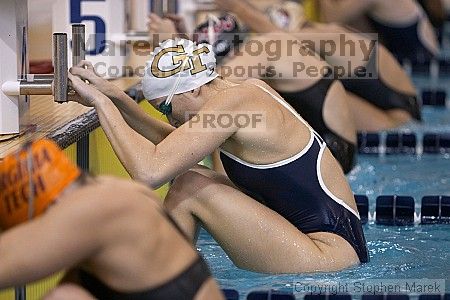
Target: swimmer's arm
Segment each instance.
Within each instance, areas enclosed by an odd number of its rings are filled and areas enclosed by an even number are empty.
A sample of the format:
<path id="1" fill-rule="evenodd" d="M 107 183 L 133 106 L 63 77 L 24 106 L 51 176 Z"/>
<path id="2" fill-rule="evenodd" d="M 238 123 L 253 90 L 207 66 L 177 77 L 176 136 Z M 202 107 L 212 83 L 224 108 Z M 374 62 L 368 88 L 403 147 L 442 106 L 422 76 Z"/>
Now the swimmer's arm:
<path id="1" fill-rule="evenodd" d="M 212 166 L 213 170 L 219 174 L 229 177 L 228 176 L 220 158 L 220 152 L 221 151 L 217 150 L 213 152 L 211 156 L 212 158 Z"/>
<path id="2" fill-rule="evenodd" d="M 213 115 L 215 119 L 224 114 L 230 115 L 234 118 L 245 110 L 242 104 L 244 102 L 241 95 L 238 91 L 225 91 L 228 101 L 223 101 L 224 97 L 219 94 L 214 100 L 210 100 L 195 117 L 177 129 L 155 148 L 154 156 L 150 157 L 147 163 L 153 166 L 154 173 L 144 172 L 144 181 L 155 189 L 160 186 L 192 168 L 205 157 L 216 150 L 239 130 L 235 123 L 228 128 L 217 130 L 217 123 L 212 127 L 204 122 Z M 201 121 L 196 121 L 197 116 Z"/>
<path id="3" fill-rule="evenodd" d="M 167 123 L 157 119 L 149 115 L 133 100 L 129 96 L 123 93 L 116 98 L 110 98 L 120 111 L 123 117 L 129 126 L 134 130 L 149 140 L 156 144 L 158 144 L 172 132 L 176 129 L 176 128 Z"/>
<path id="4" fill-rule="evenodd" d="M 257 8 L 253 7 L 248 1 L 240 0 L 217 0 L 215 1 L 219 8 L 221 8 L 226 11 L 230 11 L 236 15 L 240 20 L 244 21 L 247 26 L 254 32 L 261 33 L 280 32 L 280 30 L 270 21 L 268 17 Z"/>
<path id="5" fill-rule="evenodd" d="M 322 20 L 326 22 L 331 22 L 346 23 L 350 22 L 356 18 L 366 13 L 373 3 L 373 0 L 319 0 L 318 3 L 320 8 L 320 12 Z"/>
<path id="6" fill-rule="evenodd" d="M 92 86 L 109 98 L 117 106 L 128 125 L 141 135 L 157 144 L 173 131 L 175 128 L 164 122 L 151 117 L 132 99 L 125 93 L 110 82 L 109 82 L 97 75 L 93 66 L 89 61 L 83 61 L 76 67 L 71 68 L 70 74 L 75 75 L 82 79 L 90 82 Z M 86 89 L 86 85 L 81 84 L 83 90 Z"/>
<path id="7" fill-rule="evenodd" d="M 99 118 L 101 126 L 119 159 L 130 175 L 136 179 L 140 179 L 142 175 L 143 169 L 147 172 L 152 172 L 145 163 L 145 159 L 154 153 L 155 143 L 147 139 L 132 128 L 125 120 L 120 111 L 111 100 L 102 93 L 73 74 L 68 73 L 71 87 L 79 94 L 78 101 L 84 105 L 95 108 Z"/>
<path id="8" fill-rule="evenodd" d="M 51 209 L 43 216 L 30 222 L 7 231 L 0 236 L 0 289 L 12 287 L 35 281 L 51 275 L 64 269 L 70 268 L 99 251 L 101 240 L 98 235 L 98 210 L 92 210 L 89 203 L 83 206 L 75 205 L 62 209 L 56 207 Z M 76 202 L 83 199 L 72 199 Z"/>
<path id="9" fill-rule="evenodd" d="M 143 182 L 153 188 L 157 188 L 193 167 L 205 157 L 221 146 L 225 141 L 237 131 L 235 124 L 225 130 L 213 130 L 203 127 L 203 122 L 196 122 L 192 120 L 174 131 L 157 146 L 136 133 L 126 124 L 117 108 L 112 103 L 102 102 L 96 108 L 102 126 L 115 152 L 126 169 L 133 178 Z M 240 99 L 238 94 L 233 97 L 229 91 L 226 96 L 231 98 L 230 102 L 217 99 L 203 107 L 202 111 L 212 112 L 209 114 L 218 115 L 222 111 L 239 111 L 231 103 L 239 103 Z"/>

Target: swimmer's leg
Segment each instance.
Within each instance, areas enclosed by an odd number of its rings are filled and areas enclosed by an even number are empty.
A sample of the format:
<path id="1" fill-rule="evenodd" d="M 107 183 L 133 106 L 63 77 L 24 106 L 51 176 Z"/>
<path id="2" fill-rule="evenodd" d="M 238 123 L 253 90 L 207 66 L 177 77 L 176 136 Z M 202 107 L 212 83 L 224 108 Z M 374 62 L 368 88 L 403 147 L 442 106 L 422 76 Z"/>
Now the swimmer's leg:
<path id="1" fill-rule="evenodd" d="M 356 132 L 357 132 L 352 111 L 349 106 L 346 91 L 341 82 L 335 81 L 330 88 L 325 98 L 323 109 L 323 118 L 326 125 L 341 138 L 356 145 L 357 141 Z"/>
<path id="2" fill-rule="evenodd" d="M 258 272 L 271 273 L 290 273 L 340 270 L 358 263 L 358 258 L 352 247 L 342 238 L 334 234 L 322 233 L 305 235 L 277 213 L 259 203 L 228 184 L 225 178 L 215 175 L 213 171 L 197 170 L 191 170 L 176 179 L 165 201 L 165 205 L 177 222 L 194 242 L 197 229 L 197 224 L 201 224 L 221 246 L 238 267 Z"/>
<path id="3" fill-rule="evenodd" d="M 59 286 L 58 286 L 43 298 L 43 300 L 94 300 L 96 299 L 85 290 L 79 286 L 74 284 L 64 284 Z"/>
<path id="4" fill-rule="evenodd" d="M 353 114 L 357 130 L 357 131 L 376 132 L 398 127 L 412 120 L 411 114 L 401 109 L 397 109 L 386 111 L 381 110 L 365 100 L 347 91 L 348 96 L 349 106 Z"/>

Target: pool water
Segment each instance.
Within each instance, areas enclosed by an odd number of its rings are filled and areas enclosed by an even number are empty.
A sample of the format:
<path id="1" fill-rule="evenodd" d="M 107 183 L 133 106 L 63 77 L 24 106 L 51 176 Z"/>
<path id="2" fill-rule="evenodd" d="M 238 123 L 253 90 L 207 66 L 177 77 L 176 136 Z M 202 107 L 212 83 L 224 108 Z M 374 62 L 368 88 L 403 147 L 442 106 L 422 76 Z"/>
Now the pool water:
<path id="1" fill-rule="evenodd" d="M 446 291 L 450 293 L 450 225 L 418 225 L 407 227 L 388 227 L 376 225 L 372 222 L 364 227 L 371 259 L 370 263 L 336 273 L 280 275 L 275 276 L 244 271 L 235 267 L 221 248 L 206 231 L 201 231 L 197 247 L 208 262 L 215 277 L 223 288 L 231 288 L 239 291 L 242 299 L 252 290 L 265 290 L 274 289 L 292 292 L 294 282 L 314 284 L 330 282 L 353 282 L 370 279 L 420 279 L 425 278 L 446 280 Z M 385 156 L 360 156 L 358 166 L 347 176 L 355 194 L 363 194 L 369 197 L 370 211 L 375 211 L 375 198 L 380 195 L 392 194 L 413 196 L 416 200 L 416 213 L 419 214 L 421 198 L 426 195 L 450 195 L 450 155 L 389 155 Z M 419 136 L 426 132 L 450 132 L 450 110 L 426 107 L 424 111 L 424 124 L 408 124 L 400 130 L 416 132 Z"/>

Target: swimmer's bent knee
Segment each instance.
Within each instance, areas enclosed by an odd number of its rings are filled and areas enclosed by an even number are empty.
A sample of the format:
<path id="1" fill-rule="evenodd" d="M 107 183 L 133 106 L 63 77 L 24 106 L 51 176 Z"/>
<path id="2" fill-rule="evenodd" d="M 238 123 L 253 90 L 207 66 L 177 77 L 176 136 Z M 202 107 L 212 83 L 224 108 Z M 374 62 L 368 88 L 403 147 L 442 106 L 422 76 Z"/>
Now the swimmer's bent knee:
<path id="1" fill-rule="evenodd" d="M 197 192 L 201 188 L 209 184 L 214 183 L 214 181 L 208 177 L 199 173 L 194 170 L 190 170 L 175 178 L 171 186 L 171 192 L 181 192 L 185 193 L 190 194 Z"/>

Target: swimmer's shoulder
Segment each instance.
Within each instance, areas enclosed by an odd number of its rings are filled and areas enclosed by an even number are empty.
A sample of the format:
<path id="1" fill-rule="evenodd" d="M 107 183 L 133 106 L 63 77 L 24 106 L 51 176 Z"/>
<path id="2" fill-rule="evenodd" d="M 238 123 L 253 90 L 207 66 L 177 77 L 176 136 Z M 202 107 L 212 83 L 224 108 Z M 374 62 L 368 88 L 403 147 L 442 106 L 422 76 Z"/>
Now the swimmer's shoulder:
<path id="1" fill-rule="evenodd" d="M 91 207 L 97 209 L 103 208 L 111 210 L 116 210 L 129 209 L 133 206 L 146 205 L 149 203 L 159 205 L 160 200 L 158 196 L 154 191 L 142 184 L 132 180 L 127 180 L 109 176 L 102 176 L 89 179 L 92 181 L 82 185 L 78 188 L 69 194 L 64 194 L 64 203 L 73 206 L 80 206 Z"/>
<path id="2" fill-rule="evenodd" d="M 273 97 L 266 91 L 269 91 L 272 95 L 280 97 L 273 89 L 262 80 L 251 78 L 252 79 L 247 79 L 218 93 L 215 98 L 208 101 L 209 106 L 203 109 L 219 110 L 229 110 L 231 111 L 241 109 L 247 109 L 252 110 L 268 102 L 260 100 L 266 100 Z"/>
<path id="3" fill-rule="evenodd" d="M 260 93 L 266 95 L 270 95 L 265 91 L 268 91 L 273 94 L 273 95 L 278 96 L 277 92 L 269 85 L 265 82 L 262 80 L 254 78 L 250 78 L 243 82 L 245 88 L 248 88 L 252 89 L 253 94 L 255 90 L 259 91 Z M 264 88 L 265 90 L 261 89 Z"/>
<path id="4" fill-rule="evenodd" d="M 242 98 L 258 98 L 254 96 L 257 95 L 264 95 L 268 93 L 262 89 L 263 87 L 266 91 L 267 90 L 276 95 L 276 92 L 266 83 L 262 80 L 255 78 L 248 78 L 240 83 L 240 84 L 231 88 L 233 93 L 234 94 Z"/>
<path id="5" fill-rule="evenodd" d="M 301 29 L 302 32 L 309 33 L 318 33 L 316 34 L 325 33 L 340 33 L 348 31 L 340 24 L 338 23 L 309 23 L 309 26 L 307 26 Z"/>
<path id="6" fill-rule="evenodd" d="M 227 110 L 225 109 L 233 110 L 242 107 L 251 95 L 252 91 L 247 87 L 249 87 L 248 83 L 249 79 L 237 82 L 228 81 L 229 87 L 220 91 L 212 98 L 208 100 L 208 105 L 204 107 L 204 109 L 213 110 Z"/>

